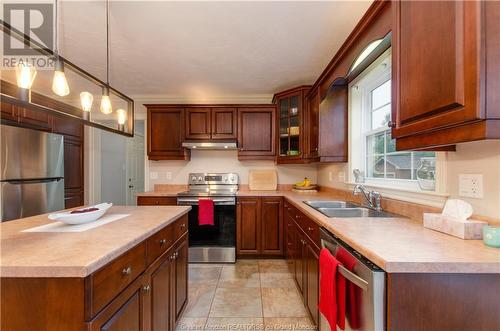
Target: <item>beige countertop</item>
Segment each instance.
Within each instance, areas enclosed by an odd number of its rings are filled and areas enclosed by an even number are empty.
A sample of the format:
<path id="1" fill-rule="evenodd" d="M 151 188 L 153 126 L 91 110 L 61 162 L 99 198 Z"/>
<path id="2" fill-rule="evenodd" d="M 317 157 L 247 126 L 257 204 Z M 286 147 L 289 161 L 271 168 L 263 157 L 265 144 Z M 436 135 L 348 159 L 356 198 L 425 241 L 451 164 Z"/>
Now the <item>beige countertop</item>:
<path id="1" fill-rule="evenodd" d="M 432 230 L 424 228 L 421 223 L 404 217 L 398 218 L 329 218 L 303 203 L 304 200 L 318 200 L 339 199 L 339 197 L 329 192 L 307 193 L 297 193 L 289 191 L 247 191 L 241 190 L 236 194 L 240 197 L 251 196 L 282 196 L 321 226 L 327 229 L 387 272 L 397 273 L 401 272 L 410 273 L 500 273 L 500 249 L 485 246 L 481 240 L 464 240 Z M 172 194 L 171 191 L 161 192 L 154 192 L 159 195 Z M 144 193 L 145 197 L 151 193 Z"/>
<path id="2" fill-rule="evenodd" d="M 131 214 L 126 217 L 83 232 L 67 232 L 63 233 L 45 232 L 20 232 L 24 230 L 53 222 L 47 218 L 47 214 L 6 222 L 0 224 L 1 239 L 0 244 L 0 276 L 5 277 L 85 277 L 95 271 L 167 225 L 171 223 L 189 211 L 190 206 L 142 206 L 138 207 L 122 206 L 113 206 L 106 215 L 115 214 Z"/>

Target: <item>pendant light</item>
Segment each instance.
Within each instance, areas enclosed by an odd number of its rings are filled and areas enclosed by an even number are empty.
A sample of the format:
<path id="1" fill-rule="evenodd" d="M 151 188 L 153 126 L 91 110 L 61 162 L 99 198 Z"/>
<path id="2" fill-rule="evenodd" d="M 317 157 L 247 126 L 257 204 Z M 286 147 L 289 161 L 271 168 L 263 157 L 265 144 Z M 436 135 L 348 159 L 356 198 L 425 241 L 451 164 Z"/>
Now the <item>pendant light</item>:
<path id="1" fill-rule="evenodd" d="M 86 91 L 80 93 L 80 99 L 83 112 L 83 118 L 86 120 L 90 120 L 90 113 L 93 101 L 93 95 L 90 93 Z"/>
<path id="2" fill-rule="evenodd" d="M 109 0 L 106 0 L 106 86 L 103 87 L 100 108 L 100 110 L 102 113 L 107 115 L 112 113 L 112 108 L 111 101 L 109 95 Z"/>
<path id="3" fill-rule="evenodd" d="M 21 101 L 31 102 L 31 87 L 36 76 L 37 72 L 35 67 L 26 62 L 19 62 L 15 69 L 16 75 L 16 81 L 18 88 L 18 96 Z"/>
<path id="4" fill-rule="evenodd" d="M 124 131 L 125 129 L 125 123 L 127 119 L 127 114 L 125 110 L 123 109 L 119 109 L 116 111 L 117 115 L 118 128 L 120 131 Z"/>
<path id="5" fill-rule="evenodd" d="M 54 53 L 55 57 L 54 72 L 54 76 L 52 84 L 52 90 L 56 95 L 61 96 L 67 96 L 70 92 L 69 86 L 65 75 L 64 68 L 64 63 L 60 59 L 59 54 L 58 25 L 58 0 L 55 0 L 55 48 Z"/>

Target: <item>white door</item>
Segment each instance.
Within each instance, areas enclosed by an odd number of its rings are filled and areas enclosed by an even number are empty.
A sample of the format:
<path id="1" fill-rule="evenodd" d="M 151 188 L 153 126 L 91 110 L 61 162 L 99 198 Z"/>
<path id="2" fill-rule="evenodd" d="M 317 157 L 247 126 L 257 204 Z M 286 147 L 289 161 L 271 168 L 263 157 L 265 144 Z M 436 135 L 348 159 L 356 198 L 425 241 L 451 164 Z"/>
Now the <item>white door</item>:
<path id="1" fill-rule="evenodd" d="M 144 136 L 141 134 L 136 132 L 133 138 L 128 139 L 126 148 L 127 157 L 126 161 L 127 177 L 126 175 L 127 181 L 126 185 L 127 189 L 127 205 L 137 205 L 137 200 L 136 193 L 144 191 Z"/>

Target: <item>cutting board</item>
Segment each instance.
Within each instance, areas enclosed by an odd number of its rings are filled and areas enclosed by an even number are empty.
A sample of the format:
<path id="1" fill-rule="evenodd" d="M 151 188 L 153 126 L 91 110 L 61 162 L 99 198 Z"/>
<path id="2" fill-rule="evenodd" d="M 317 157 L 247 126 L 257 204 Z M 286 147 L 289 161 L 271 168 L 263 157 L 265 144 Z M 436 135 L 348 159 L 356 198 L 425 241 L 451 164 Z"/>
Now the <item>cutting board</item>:
<path id="1" fill-rule="evenodd" d="M 249 170 L 249 190 L 275 191 L 277 190 L 277 172 L 273 169 L 268 170 Z"/>

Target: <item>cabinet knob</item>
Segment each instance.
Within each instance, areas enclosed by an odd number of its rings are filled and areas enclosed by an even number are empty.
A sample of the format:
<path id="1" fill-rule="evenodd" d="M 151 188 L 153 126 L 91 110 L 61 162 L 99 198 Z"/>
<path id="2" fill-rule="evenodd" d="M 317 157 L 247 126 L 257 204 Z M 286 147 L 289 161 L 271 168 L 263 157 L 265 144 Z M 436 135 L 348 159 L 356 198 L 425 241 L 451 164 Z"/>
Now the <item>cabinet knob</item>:
<path id="1" fill-rule="evenodd" d="M 156 199 L 155 204 L 158 205 L 159 203 L 158 199 L 157 201 Z"/>
<path id="2" fill-rule="evenodd" d="M 308 226 L 308 231 L 313 231 L 314 229 L 315 228 L 309 227 Z"/>
<path id="3" fill-rule="evenodd" d="M 167 239 L 163 239 L 159 240 L 160 247 L 161 246 L 165 245 L 167 241 L 165 240 Z"/>
<path id="4" fill-rule="evenodd" d="M 395 128 L 396 127 L 396 123 L 393 121 L 389 121 L 388 123 L 388 127 L 391 128 Z"/>
<path id="5" fill-rule="evenodd" d="M 185 228 L 186 226 L 185 222 L 184 224 L 183 222 L 180 226 L 181 228 Z"/>
<path id="6" fill-rule="evenodd" d="M 151 288 L 149 284 L 144 286 L 143 285 L 143 289 L 145 292 L 149 292 Z"/>
<path id="7" fill-rule="evenodd" d="M 132 268 L 129 266 L 125 268 L 122 271 L 122 275 L 127 276 L 125 275 L 130 275 L 132 272 Z"/>

